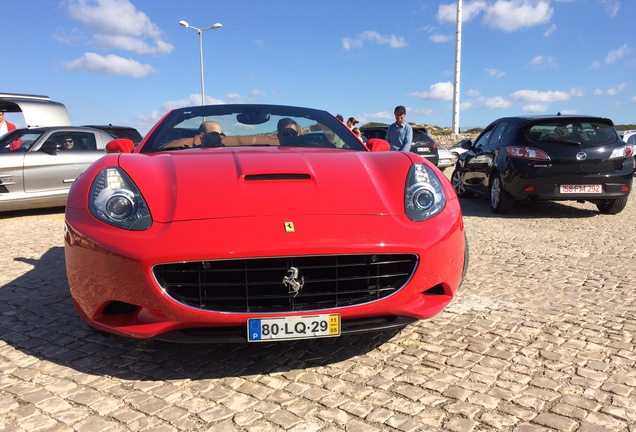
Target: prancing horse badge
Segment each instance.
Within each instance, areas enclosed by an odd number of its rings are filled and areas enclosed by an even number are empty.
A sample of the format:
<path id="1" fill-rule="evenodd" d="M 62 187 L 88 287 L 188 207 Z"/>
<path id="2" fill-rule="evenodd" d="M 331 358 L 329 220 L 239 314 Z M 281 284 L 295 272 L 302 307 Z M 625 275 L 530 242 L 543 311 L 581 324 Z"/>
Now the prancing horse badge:
<path id="1" fill-rule="evenodd" d="M 285 230 L 287 233 L 291 233 L 295 232 L 294 222 L 285 222 L 285 224 L 284 222 Z"/>

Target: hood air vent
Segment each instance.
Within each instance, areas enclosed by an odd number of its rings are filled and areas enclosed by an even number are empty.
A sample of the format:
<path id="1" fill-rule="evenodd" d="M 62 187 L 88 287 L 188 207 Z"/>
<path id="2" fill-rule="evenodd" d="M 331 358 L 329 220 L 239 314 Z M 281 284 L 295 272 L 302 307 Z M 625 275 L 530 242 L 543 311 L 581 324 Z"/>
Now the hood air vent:
<path id="1" fill-rule="evenodd" d="M 295 180 L 310 180 L 310 174 L 254 174 L 252 175 L 247 175 L 244 177 L 245 181 L 260 181 Z"/>

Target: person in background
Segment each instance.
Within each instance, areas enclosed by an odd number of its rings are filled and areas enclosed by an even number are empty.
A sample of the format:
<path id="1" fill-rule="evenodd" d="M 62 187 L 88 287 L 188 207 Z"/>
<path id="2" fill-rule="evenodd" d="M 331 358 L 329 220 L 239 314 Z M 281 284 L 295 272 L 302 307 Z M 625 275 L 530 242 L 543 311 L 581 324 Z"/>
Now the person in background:
<path id="1" fill-rule="evenodd" d="M 3 111 L 0 111 L 0 137 L 11 131 L 16 129 L 15 125 L 5 120 Z M 21 146 L 21 139 L 18 139 L 11 142 L 9 149 L 9 151 L 13 151 L 19 149 Z"/>
<path id="2" fill-rule="evenodd" d="M 386 136 L 386 140 L 390 145 L 392 151 L 410 151 L 413 135 L 413 131 L 411 126 L 405 122 L 406 111 L 405 107 L 400 105 L 395 108 L 394 113 L 396 121 L 388 127 Z"/>
<path id="3" fill-rule="evenodd" d="M 5 120 L 4 116 L 4 112 L 0 111 L 0 136 L 1 136 L 9 132 L 16 129 L 15 125 Z"/>
<path id="4" fill-rule="evenodd" d="M 336 117 L 340 122 L 344 123 L 344 119 L 342 115 L 341 114 L 337 114 Z"/>
<path id="5" fill-rule="evenodd" d="M 363 135 L 360 129 L 356 127 L 355 126 L 352 130 L 357 137 L 364 143 L 368 142 L 367 141 L 367 138 Z"/>
<path id="6" fill-rule="evenodd" d="M 68 136 L 65 136 L 62 142 L 63 149 L 66 150 L 73 150 L 75 146 L 75 143 L 72 137 Z"/>
<path id="7" fill-rule="evenodd" d="M 346 123 L 349 128 L 353 130 L 354 126 L 360 122 L 351 116 L 349 119 L 348 117 L 347 123 Z"/>

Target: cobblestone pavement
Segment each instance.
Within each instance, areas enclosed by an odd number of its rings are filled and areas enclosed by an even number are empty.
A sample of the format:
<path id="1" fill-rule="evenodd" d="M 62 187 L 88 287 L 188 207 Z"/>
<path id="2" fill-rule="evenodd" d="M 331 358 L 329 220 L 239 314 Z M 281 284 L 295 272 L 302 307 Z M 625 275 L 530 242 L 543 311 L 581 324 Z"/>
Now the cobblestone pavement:
<path id="1" fill-rule="evenodd" d="M 64 268 L 62 210 L 0 214 L 0 431 L 294 431 L 298 432 L 449 431 L 636 431 L 636 313 L 635 290 L 636 198 L 617 216 L 600 215 L 592 204 L 518 203 L 508 216 L 493 216 L 485 198 L 461 200 L 471 251 L 470 269 L 460 294 L 446 310 L 431 320 L 416 323 L 397 333 L 272 344 L 226 345 L 178 345 L 155 342 L 136 342 L 92 332 L 78 317 L 70 301 Z"/>

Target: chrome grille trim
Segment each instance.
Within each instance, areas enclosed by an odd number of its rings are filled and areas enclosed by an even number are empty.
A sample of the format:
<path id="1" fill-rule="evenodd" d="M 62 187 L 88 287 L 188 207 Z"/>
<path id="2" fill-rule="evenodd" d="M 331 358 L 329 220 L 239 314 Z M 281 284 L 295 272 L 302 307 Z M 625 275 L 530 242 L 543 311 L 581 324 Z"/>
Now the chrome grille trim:
<path id="1" fill-rule="evenodd" d="M 153 275 L 166 294 L 182 304 L 199 309 L 212 311 L 242 313 L 266 313 L 321 310 L 362 304 L 378 300 L 394 293 L 404 286 L 411 277 L 417 265 L 417 256 L 409 254 L 370 254 L 366 255 L 340 255 L 266 258 L 191 262 L 162 264 L 153 267 Z M 299 270 L 299 278 L 304 276 L 304 287 L 295 295 L 282 282 L 292 266 Z"/>

